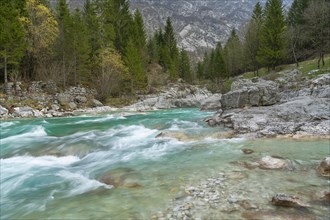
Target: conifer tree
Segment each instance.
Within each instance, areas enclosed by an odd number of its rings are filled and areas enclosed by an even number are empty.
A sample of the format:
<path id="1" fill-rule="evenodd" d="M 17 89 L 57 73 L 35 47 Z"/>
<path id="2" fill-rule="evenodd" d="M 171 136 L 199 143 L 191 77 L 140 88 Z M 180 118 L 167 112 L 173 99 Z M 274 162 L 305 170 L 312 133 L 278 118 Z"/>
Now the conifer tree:
<path id="1" fill-rule="evenodd" d="M 221 78 L 225 78 L 228 76 L 227 71 L 226 65 L 224 60 L 222 48 L 221 43 L 218 43 L 215 49 L 214 56 L 214 60 L 212 66 L 213 64 L 214 74 L 213 79 L 216 80 L 217 84 L 219 84 Z"/>
<path id="2" fill-rule="evenodd" d="M 145 31 L 143 19 L 142 15 L 139 10 L 136 10 L 134 14 L 133 31 L 133 33 L 134 37 L 133 37 L 135 45 L 138 48 L 140 55 L 141 56 L 145 67 L 148 61 L 147 43 L 147 39 Z"/>
<path id="3" fill-rule="evenodd" d="M 63 85 L 65 88 L 67 84 L 68 64 L 71 55 L 72 36 L 72 32 L 70 31 L 71 23 L 71 18 L 70 14 L 66 0 L 59 0 L 56 9 L 58 25 L 59 25 L 59 34 L 58 41 L 56 47 L 58 51 L 57 52 L 62 66 L 61 70 L 62 74 Z"/>
<path id="4" fill-rule="evenodd" d="M 288 25 L 287 34 L 288 41 L 289 53 L 292 54 L 293 59 L 297 66 L 299 66 L 299 62 L 298 62 L 301 58 L 305 56 L 305 54 L 310 48 L 310 42 L 306 42 L 306 39 L 303 39 L 304 33 L 304 28 L 303 28 L 306 23 L 306 21 L 304 17 L 304 12 L 306 9 L 308 5 L 309 0 L 294 0 L 288 13 L 287 21 Z"/>
<path id="5" fill-rule="evenodd" d="M 268 0 L 266 4 L 264 14 L 265 18 L 263 25 L 261 29 L 260 38 L 261 46 L 258 52 L 257 58 L 259 62 L 273 69 L 279 64 L 283 61 L 285 54 L 285 40 L 284 36 L 285 26 L 285 20 L 283 11 L 282 0 Z"/>
<path id="6" fill-rule="evenodd" d="M 180 55 L 179 72 L 179 76 L 187 82 L 192 82 L 193 78 L 191 68 L 190 60 L 187 52 L 182 48 L 181 52 L 180 50 Z"/>
<path id="7" fill-rule="evenodd" d="M 114 21 L 115 39 L 114 43 L 115 47 L 121 54 L 125 54 L 125 49 L 131 34 L 132 34 L 133 19 L 129 10 L 129 5 L 128 0 L 115 0 L 117 1 L 112 1 L 114 9 L 113 8 L 114 16 Z"/>
<path id="8" fill-rule="evenodd" d="M 25 34 L 23 26 L 19 19 L 20 15 L 18 11 L 13 3 L 6 3 L 6 2 L 0 6 L 0 12 L 0 57 L 2 58 L 3 66 L 0 67 L 4 69 L 4 83 L 7 84 L 8 80 L 8 65 L 16 66 L 17 67 L 21 58 L 23 57 L 26 46 L 25 38 Z"/>
<path id="9" fill-rule="evenodd" d="M 229 38 L 225 46 L 224 51 L 225 49 L 226 64 L 228 69 L 228 73 L 231 75 L 237 75 L 242 69 L 242 46 L 238 36 L 236 33 L 237 32 L 233 29 Z"/>
<path id="10" fill-rule="evenodd" d="M 163 52 L 165 61 L 167 63 L 170 74 L 170 78 L 173 80 L 177 79 L 178 65 L 179 55 L 179 51 L 177 47 L 177 44 L 174 31 L 171 20 L 168 16 L 166 23 L 165 29 L 164 38 L 165 47 Z"/>
<path id="11" fill-rule="evenodd" d="M 260 32 L 263 20 L 262 7 L 260 3 L 258 2 L 255 6 L 252 17 L 247 26 L 247 29 L 244 38 L 243 50 L 245 63 L 245 67 L 249 69 L 251 69 L 257 72 L 258 72 L 259 66 L 260 65 L 257 59 L 257 55 L 260 47 Z"/>
<path id="12" fill-rule="evenodd" d="M 146 88 L 147 83 L 147 79 L 145 73 L 143 61 L 138 48 L 135 45 L 133 40 L 129 39 L 126 49 L 125 54 L 124 61 L 128 68 L 131 75 L 131 91 L 132 95 L 134 93 L 134 89 L 142 89 Z"/>
<path id="13" fill-rule="evenodd" d="M 73 61 L 74 85 L 77 85 L 77 83 L 80 83 L 82 79 L 87 81 L 88 67 L 88 61 L 89 57 L 88 54 L 90 50 L 90 48 L 88 42 L 88 37 L 86 27 L 83 21 L 82 14 L 79 10 L 75 10 L 75 12 L 73 13 L 71 21 L 72 21 L 71 25 L 72 37 L 72 43 L 71 47 L 72 49 Z"/>

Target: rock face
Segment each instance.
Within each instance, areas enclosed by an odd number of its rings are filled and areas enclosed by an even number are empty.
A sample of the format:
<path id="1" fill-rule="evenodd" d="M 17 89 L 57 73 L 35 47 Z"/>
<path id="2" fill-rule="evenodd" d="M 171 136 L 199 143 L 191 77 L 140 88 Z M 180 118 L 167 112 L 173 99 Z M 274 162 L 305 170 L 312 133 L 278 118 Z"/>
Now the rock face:
<path id="1" fill-rule="evenodd" d="M 299 198 L 294 196 L 283 194 L 276 194 L 272 199 L 272 204 L 276 206 L 291 207 L 308 207 L 308 205 L 304 204 Z"/>
<path id="2" fill-rule="evenodd" d="M 255 81 L 244 79 L 240 79 L 232 83 L 231 91 L 226 94 L 224 94 L 221 100 L 221 104 L 223 109 L 241 108 L 247 106 L 265 106 L 272 105 L 276 103 L 280 100 L 279 93 L 279 89 L 277 84 L 271 81 L 267 81 L 262 79 L 256 79 Z"/>
<path id="3" fill-rule="evenodd" d="M 222 105 L 221 104 L 222 94 L 213 94 L 213 95 L 206 99 L 207 100 L 202 101 L 201 106 L 201 110 L 204 111 L 215 111 L 219 109 L 221 109 Z"/>
<path id="4" fill-rule="evenodd" d="M 330 177 L 330 158 L 329 156 L 323 159 L 318 167 L 318 170 L 321 175 L 325 177 Z M 330 199 L 329 192 L 328 194 L 328 195 Z"/>
<path id="5" fill-rule="evenodd" d="M 133 110 L 139 110 L 137 111 L 146 110 L 167 109 L 179 107 L 177 108 L 183 108 L 200 107 L 203 100 L 204 100 L 212 94 L 206 89 L 200 88 L 198 86 L 194 86 L 183 83 L 173 84 L 169 85 L 169 88 L 164 89 L 160 94 L 154 95 L 149 95 L 145 97 L 140 97 L 144 100 L 130 106 L 126 107 L 126 109 Z"/>
<path id="6" fill-rule="evenodd" d="M 232 90 L 228 93 L 223 95 L 221 101 L 221 107 L 213 117 L 206 119 L 207 123 L 212 126 L 219 125 L 234 129 L 238 134 L 252 134 L 258 137 L 272 137 L 280 135 L 294 135 L 298 136 L 321 135 L 326 136 L 330 134 L 330 98 L 328 98 L 330 90 L 330 74 L 322 75 L 313 80 L 308 80 L 303 78 L 300 72 L 295 70 L 289 73 L 283 73 L 285 76 L 278 78 L 275 82 L 263 80 L 239 80 L 232 85 Z M 291 85 L 288 88 L 284 82 Z M 295 89 L 300 88 L 300 90 Z"/>
<path id="7" fill-rule="evenodd" d="M 289 165 L 287 161 L 283 159 L 271 157 L 272 156 L 268 156 L 264 157 L 260 160 L 258 162 L 260 168 L 263 169 L 269 169 L 273 170 L 278 169 L 285 169 L 289 167 Z"/>

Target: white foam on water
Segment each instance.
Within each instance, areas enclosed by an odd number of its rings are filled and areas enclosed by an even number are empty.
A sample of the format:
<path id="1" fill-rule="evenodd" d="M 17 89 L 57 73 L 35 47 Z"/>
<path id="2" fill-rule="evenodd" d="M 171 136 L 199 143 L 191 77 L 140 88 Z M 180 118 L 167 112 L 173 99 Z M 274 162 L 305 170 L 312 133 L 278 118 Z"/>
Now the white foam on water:
<path id="1" fill-rule="evenodd" d="M 174 119 L 171 123 L 170 121 L 171 126 L 168 130 L 176 131 L 182 129 L 202 129 L 203 127 L 201 126 L 196 122 L 182 120 L 176 119 Z"/>
<path id="2" fill-rule="evenodd" d="M 89 191 L 94 190 L 100 187 L 104 187 L 110 189 L 114 187 L 102 183 L 94 179 L 90 179 L 82 174 L 80 173 L 74 173 L 67 171 L 63 170 L 56 175 L 59 176 L 70 182 L 71 187 L 70 192 L 65 196 L 68 197 L 78 195 Z"/>
<path id="3" fill-rule="evenodd" d="M 121 116 L 115 117 L 117 116 L 111 115 L 104 115 L 106 116 L 98 117 L 98 118 L 82 120 L 74 123 L 72 124 L 81 124 L 92 123 L 96 123 L 105 122 L 111 120 L 121 120 L 126 119 L 125 117 Z"/>
<path id="4" fill-rule="evenodd" d="M 5 138 L 1 140 L 1 144 L 6 144 L 11 142 L 20 141 L 24 141 L 27 139 L 35 138 L 38 137 L 42 137 L 47 136 L 47 134 L 44 127 L 40 125 L 34 127 L 29 131 L 25 133 L 12 136 Z"/>
<path id="5" fill-rule="evenodd" d="M 70 165 L 81 160 L 77 157 L 73 156 L 58 157 L 50 156 L 35 157 L 29 156 L 16 156 L 18 157 L 13 157 L 0 160 L 1 170 L 1 191 L 6 194 L 7 194 L 15 190 L 22 185 L 23 185 L 26 180 L 35 175 L 40 171 L 44 172 L 48 172 L 53 168 L 65 168 Z"/>
<path id="6" fill-rule="evenodd" d="M 157 160 L 162 157 L 168 154 L 169 154 L 184 150 L 186 146 L 185 143 L 178 141 L 175 139 L 169 139 L 169 141 L 160 143 L 154 143 L 151 147 L 147 148 L 146 148 L 132 152 L 130 152 L 122 157 L 120 161 L 128 161 L 141 158 L 149 160 Z"/>
<path id="7" fill-rule="evenodd" d="M 155 129 L 148 129 L 141 125 L 137 126 L 138 125 L 134 125 L 132 126 L 121 127 L 118 129 L 112 130 L 112 132 L 116 132 L 111 135 L 113 136 L 117 136 L 119 140 L 116 140 L 114 144 L 113 149 L 125 149 L 139 146 L 144 144 L 148 142 L 148 138 L 151 138 L 159 131 Z"/>
<path id="8" fill-rule="evenodd" d="M 1 122 L 0 120 L 0 128 L 6 128 L 14 125 L 20 123 L 16 121 L 14 122 Z"/>

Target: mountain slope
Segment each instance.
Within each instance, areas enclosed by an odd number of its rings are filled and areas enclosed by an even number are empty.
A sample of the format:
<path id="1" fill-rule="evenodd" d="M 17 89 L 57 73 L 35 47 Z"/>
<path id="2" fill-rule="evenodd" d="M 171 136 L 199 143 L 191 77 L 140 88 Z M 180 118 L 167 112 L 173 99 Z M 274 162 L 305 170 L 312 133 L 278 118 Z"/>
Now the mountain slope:
<path id="1" fill-rule="evenodd" d="M 259 0 L 136 0 L 130 0 L 132 10 L 139 9 L 144 16 L 147 33 L 150 35 L 160 27 L 164 26 L 167 17 L 171 17 L 178 39 L 179 46 L 182 47 L 188 51 L 200 54 L 203 49 L 207 48 L 214 47 L 217 42 L 225 42 L 230 32 L 234 28 L 241 31 L 243 25 L 247 22 L 250 17 L 253 10 L 254 6 Z M 71 8 L 82 7 L 84 3 L 84 0 L 66 0 Z M 291 4 L 293 0 L 284 0 L 283 4 L 287 7 Z M 52 5 L 54 6 L 57 0 L 51 0 Z M 260 1 L 264 6 L 266 0 L 260 0 Z"/>

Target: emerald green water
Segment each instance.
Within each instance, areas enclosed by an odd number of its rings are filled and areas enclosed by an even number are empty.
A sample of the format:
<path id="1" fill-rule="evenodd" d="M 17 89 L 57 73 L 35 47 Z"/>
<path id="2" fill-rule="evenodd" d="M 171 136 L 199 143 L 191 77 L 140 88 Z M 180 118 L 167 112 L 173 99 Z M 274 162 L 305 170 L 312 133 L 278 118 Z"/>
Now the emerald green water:
<path id="1" fill-rule="evenodd" d="M 225 173 L 242 172 L 247 177 L 243 180 L 228 180 L 230 190 L 243 193 L 242 196 L 251 196 L 260 207 L 270 209 L 269 201 L 274 194 L 280 192 L 299 194 L 303 199 L 310 200 L 323 191 L 329 190 L 329 181 L 318 176 L 315 168 L 321 159 L 329 154 L 329 140 L 300 141 L 294 140 L 265 139 L 261 140 L 229 139 L 221 138 L 224 130 L 217 128 L 209 128 L 202 120 L 211 113 L 200 112 L 196 109 L 178 109 L 148 112 L 144 114 L 117 112 L 93 116 L 80 116 L 68 118 L 38 119 L 1 121 L 1 219 L 148 219 L 159 211 L 164 211 L 175 197 L 179 194 L 182 186 L 193 185 L 208 177 L 216 175 L 220 172 Z M 258 169 L 249 170 L 240 165 L 243 162 L 254 162 L 266 155 L 277 155 L 291 160 L 297 168 L 293 171 L 266 171 Z M 125 176 L 124 182 L 137 183 L 140 187 L 131 188 L 124 185 L 115 188 L 99 181 L 101 176 L 109 172 Z M 241 218 L 241 213 L 224 213 L 219 211 L 214 215 L 224 219 Z M 330 210 L 326 207 L 313 206 L 314 213 L 321 218 Z M 251 148 L 256 152 L 251 155 L 243 155 L 241 148 Z M 159 137 L 155 137 L 161 132 L 167 132 L 174 135 Z"/>

